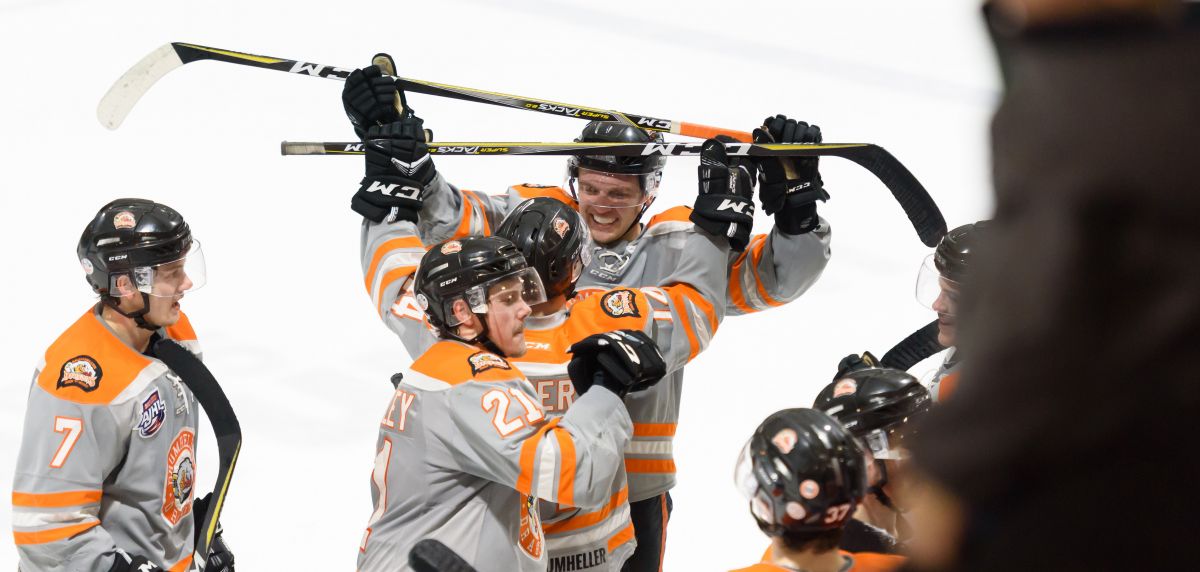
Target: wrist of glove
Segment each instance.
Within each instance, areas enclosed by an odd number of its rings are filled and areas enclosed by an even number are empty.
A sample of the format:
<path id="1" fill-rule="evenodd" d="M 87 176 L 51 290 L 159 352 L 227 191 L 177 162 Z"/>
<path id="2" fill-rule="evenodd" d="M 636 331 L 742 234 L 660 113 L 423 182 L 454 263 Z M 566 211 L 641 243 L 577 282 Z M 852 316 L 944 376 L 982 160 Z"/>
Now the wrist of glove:
<path id="1" fill-rule="evenodd" d="M 568 366 L 568 372 L 577 393 L 583 395 L 594 385 L 602 386 L 623 398 L 628 392 L 647 389 L 657 383 L 666 373 L 665 361 L 652 339 L 644 332 L 632 330 L 619 330 L 590 336 L 571 346 L 572 359 Z"/>
<path id="2" fill-rule="evenodd" d="M 726 236 L 733 250 L 742 251 L 748 243 L 753 224 L 754 206 L 752 198 L 754 181 L 757 171 L 755 163 L 749 159 L 729 157 L 724 143 L 735 142 L 732 138 L 720 136 L 718 138 L 705 141 L 701 149 L 701 163 L 698 169 L 698 194 L 689 219 L 698 227 L 714 235 Z"/>
<path id="3" fill-rule="evenodd" d="M 217 529 L 210 544 L 205 567 L 206 572 L 233 572 L 234 557 L 227 547 L 223 537 L 223 528 L 218 521 Z M 208 493 L 204 497 L 195 499 L 193 503 L 194 531 L 194 542 L 197 547 L 200 543 L 200 539 L 204 524 L 207 520 L 207 512 L 211 502 L 212 493 Z"/>
<path id="4" fill-rule="evenodd" d="M 376 223 L 406 220 L 415 223 L 422 205 L 423 190 L 437 175 L 426 144 L 422 120 L 409 113 L 402 120 L 368 129 L 364 147 L 366 165 L 364 177 L 351 202 L 351 208 L 363 217 Z"/>
<path id="5" fill-rule="evenodd" d="M 154 572 L 164 570 L 143 556 L 131 556 L 126 554 L 119 550 L 115 557 L 112 567 L 110 567 L 109 572 Z"/>
<path id="6" fill-rule="evenodd" d="M 810 232 L 820 224 L 816 212 L 816 202 L 828 200 L 830 195 L 825 191 L 819 171 L 819 157 L 780 157 L 761 159 L 759 163 L 760 200 L 766 213 L 775 216 L 777 226 L 784 234 L 795 235 Z M 778 115 L 764 120 L 762 127 L 754 130 L 753 137 L 755 143 L 821 143 L 823 139 L 820 127 Z"/>
<path id="7" fill-rule="evenodd" d="M 868 351 L 864 351 L 861 355 L 855 354 L 851 354 L 845 357 L 839 362 L 837 372 L 833 380 L 839 379 L 853 372 L 873 367 L 879 367 L 879 360 L 872 354 Z"/>

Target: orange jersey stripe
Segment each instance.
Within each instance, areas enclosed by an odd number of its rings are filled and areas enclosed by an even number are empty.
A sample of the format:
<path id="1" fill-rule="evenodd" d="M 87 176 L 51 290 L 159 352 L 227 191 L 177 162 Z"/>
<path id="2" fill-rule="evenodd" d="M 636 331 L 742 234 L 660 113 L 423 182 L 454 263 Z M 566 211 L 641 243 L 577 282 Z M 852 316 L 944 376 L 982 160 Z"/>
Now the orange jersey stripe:
<path id="1" fill-rule="evenodd" d="M 634 529 L 632 524 L 630 523 L 611 537 L 609 539 L 607 543 L 607 549 L 609 553 L 611 553 L 623 544 L 634 538 Z"/>
<path id="2" fill-rule="evenodd" d="M 573 506 L 574 502 L 573 494 L 575 485 L 576 459 L 575 447 L 572 438 L 568 432 L 558 430 L 555 434 L 559 448 L 561 463 L 558 493 L 558 504 Z"/>
<path id="3" fill-rule="evenodd" d="M 626 458 L 625 463 L 626 469 L 628 473 L 676 473 L 676 468 L 674 461 L 669 459 L 638 459 Z"/>
<path id="4" fill-rule="evenodd" d="M 537 448 L 547 432 L 553 429 L 561 421 L 561 417 L 556 417 L 545 424 L 535 434 L 524 441 L 520 455 L 520 472 L 515 487 L 519 492 L 531 496 L 533 476 L 537 458 Z"/>
<path id="5" fill-rule="evenodd" d="M 192 341 L 197 340 L 197 336 L 191 325 L 187 316 L 181 311 L 179 320 L 174 324 L 166 328 L 167 332 L 171 339 L 178 341 Z"/>
<path id="6" fill-rule="evenodd" d="M 85 531 L 100 524 L 98 520 L 90 522 L 34 532 L 14 532 L 14 536 L 15 544 L 19 545 L 42 544 L 49 543 L 69 538 Z"/>
<path id="7" fill-rule="evenodd" d="M 749 314 L 757 311 L 755 308 L 751 307 L 747 301 L 740 277 L 747 258 L 748 251 L 743 251 L 737 258 L 732 266 L 730 271 L 729 284 L 732 300 L 735 306 L 744 313 Z"/>
<path id="8" fill-rule="evenodd" d="M 686 334 L 689 344 L 689 361 L 695 358 L 698 354 L 700 350 L 700 343 L 693 328 L 690 315 L 686 305 L 686 288 L 673 287 L 667 290 L 668 294 L 672 299 L 678 311 L 678 315 L 680 319 L 680 325 Z"/>
<path id="9" fill-rule="evenodd" d="M 628 487 L 623 487 L 619 492 L 613 495 L 605 506 L 598 510 L 588 513 L 583 513 L 561 521 L 544 525 L 544 531 L 549 534 L 568 532 L 591 526 L 604 521 L 619 507 L 628 501 Z"/>
<path id="10" fill-rule="evenodd" d="M 464 191 L 463 193 L 464 197 L 470 199 L 474 205 L 478 207 L 480 213 L 482 213 L 482 235 L 486 236 L 491 235 L 490 222 L 487 216 L 487 211 L 484 199 L 479 196 L 477 192 L 471 191 Z"/>
<path id="11" fill-rule="evenodd" d="M 193 555 L 189 554 L 174 565 L 169 568 L 169 572 L 185 572 L 190 566 L 193 560 Z"/>
<path id="12" fill-rule="evenodd" d="M 17 506 L 43 508 L 64 507 L 100 503 L 102 496 L 102 490 L 84 490 L 55 493 L 24 493 L 13 491 L 12 496 L 12 505 Z"/>
<path id="13" fill-rule="evenodd" d="M 751 268 L 755 281 L 757 290 L 764 302 L 773 307 L 782 305 L 785 303 L 776 300 L 771 297 L 763 286 L 758 270 L 761 260 L 766 242 L 765 235 L 759 235 L 764 237 L 756 243 L 752 248 L 752 264 Z"/>
<path id="14" fill-rule="evenodd" d="M 45 367 L 38 376 L 37 383 L 47 393 L 60 399 L 90 405 L 110 403 L 151 363 L 149 359 L 123 343 L 111 333 L 90 308 L 84 315 L 64 332 L 45 353 Z M 61 386 L 59 382 L 69 365 L 75 362 L 81 353 L 98 365 L 102 373 L 93 380 L 94 386 L 90 391 L 76 386 Z"/>
<path id="15" fill-rule="evenodd" d="M 364 281 L 366 289 L 370 294 L 371 287 L 380 262 L 387 253 L 398 248 L 408 248 L 412 247 L 424 249 L 424 246 L 417 237 L 398 237 L 386 241 L 375 250 L 368 268 L 368 273 Z"/>
<path id="16" fill-rule="evenodd" d="M 416 271 L 416 266 L 401 266 L 393 269 L 387 272 L 383 277 L 380 285 L 379 292 L 381 296 L 388 287 L 395 281 L 405 279 Z M 390 307 L 396 300 L 391 301 L 380 299 L 377 309 L 378 313 L 383 314 L 385 306 Z"/>
<path id="17" fill-rule="evenodd" d="M 938 384 L 938 401 L 941 402 L 950 397 L 956 390 L 959 379 L 959 372 L 954 372 L 945 376 Z"/>
<path id="18" fill-rule="evenodd" d="M 636 438 L 638 436 L 645 437 L 673 437 L 676 432 L 677 424 L 673 423 L 633 423 L 633 434 Z"/>

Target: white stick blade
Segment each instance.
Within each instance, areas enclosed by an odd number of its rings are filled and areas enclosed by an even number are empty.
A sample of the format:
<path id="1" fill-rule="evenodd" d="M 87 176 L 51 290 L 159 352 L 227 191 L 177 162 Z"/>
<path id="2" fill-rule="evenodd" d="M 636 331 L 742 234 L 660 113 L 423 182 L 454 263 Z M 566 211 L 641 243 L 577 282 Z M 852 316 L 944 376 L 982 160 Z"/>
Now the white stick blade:
<path id="1" fill-rule="evenodd" d="M 171 44 L 166 44 L 155 50 L 142 59 L 119 78 L 102 98 L 97 109 L 97 116 L 101 124 L 111 130 L 117 129 L 143 95 L 161 78 L 172 70 L 184 64 Z"/>

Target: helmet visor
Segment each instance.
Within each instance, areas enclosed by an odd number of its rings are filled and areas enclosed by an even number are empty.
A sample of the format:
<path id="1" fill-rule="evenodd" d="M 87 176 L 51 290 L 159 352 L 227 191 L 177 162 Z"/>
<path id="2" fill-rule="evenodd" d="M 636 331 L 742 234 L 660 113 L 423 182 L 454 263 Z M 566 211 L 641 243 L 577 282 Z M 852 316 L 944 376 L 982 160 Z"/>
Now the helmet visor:
<path id="1" fill-rule="evenodd" d="M 932 309 L 940 314 L 956 315 L 960 284 L 941 275 L 934 264 L 934 255 L 930 254 L 923 262 L 920 268 L 916 282 L 915 295 L 917 301 L 924 307 Z"/>
<path id="2" fill-rule="evenodd" d="M 187 252 L 179 259 L 154 265 L 134 267 L 131 272 L 134 280 L 134 285 L 139 292 L 160 298 L 174 298 L 198 289 L 205 285 L 207 278 L 205 258 L 200 241 L 193 239 Z M 118 275 L 113 275 L 110 291 L 119 293 Z"/>
<path id="3" fill-rule="evenodd" d="M 734 472 L 734 483 L 738 490 L 747 501 L 752 500 L 755 496 L 758 490 L 758 484 L 753 472 L 753 461 L 751 451 L 751 441 L 747 440 L 740 453 L 736 462 Z"/>
<path id="4" fill-rule="evenodd" d="M 594 207 L 620 209 L 643 208 L 651 202 L 656 193 L 660 176 L 657 172 L 648 174 L 625 174 L 611 173 L 573 166 L 569 166 L 564 187 L 570 196 L 581 204 Z"/>
<path id="5" fill-rule="evenodd" d="M 547 300 L 543 283 L 534 268 L 522 268 L 470 288 L 462 295 L 473 313 L 485 314 L 494 308 L 518 306 L 522 304 L 532 306 L 542 303 Z M 452 308 L 453 300 L 447 302 L 448 326 L 456 326 L 464 322 L 454 319 Z"/>

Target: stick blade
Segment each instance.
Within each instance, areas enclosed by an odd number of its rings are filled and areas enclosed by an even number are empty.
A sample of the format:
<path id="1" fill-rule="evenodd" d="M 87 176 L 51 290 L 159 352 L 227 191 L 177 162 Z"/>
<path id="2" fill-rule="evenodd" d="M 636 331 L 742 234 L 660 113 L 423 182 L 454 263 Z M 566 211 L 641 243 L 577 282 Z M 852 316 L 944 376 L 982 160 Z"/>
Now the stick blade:
<path id="1" fill-rule="evenodd" d="M 176 51 L 173 44 L 165 44 L 152 52 L 134 65 L 117 80 L 99 102 L 96 115 L 101 124 L 111 131 L 117 129 L 143 95 L 161 78 L 184 63 Z"/>

